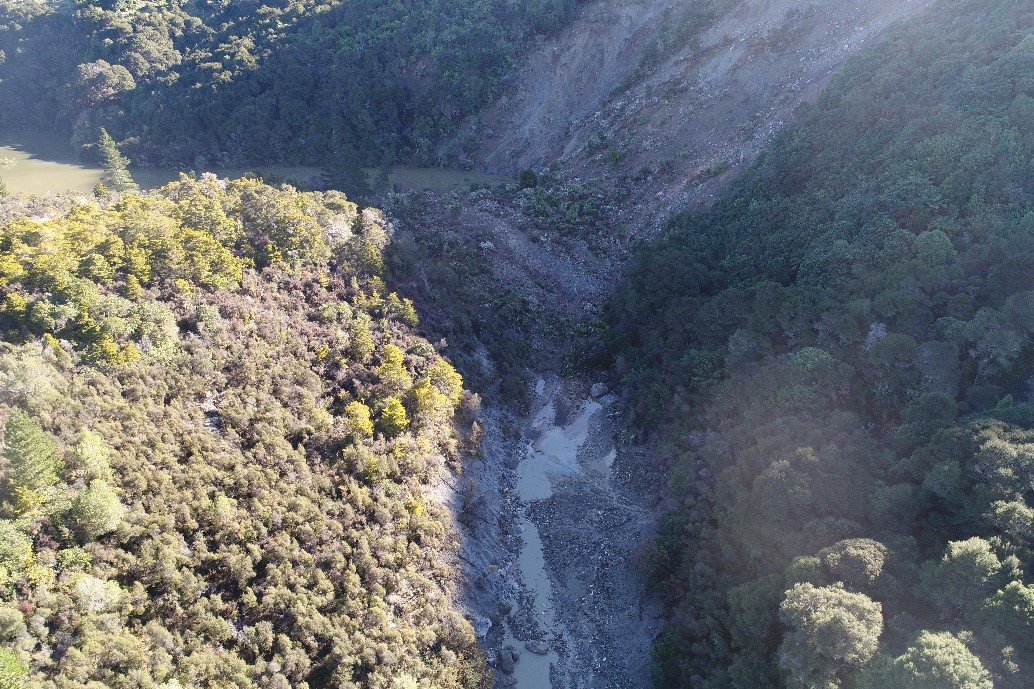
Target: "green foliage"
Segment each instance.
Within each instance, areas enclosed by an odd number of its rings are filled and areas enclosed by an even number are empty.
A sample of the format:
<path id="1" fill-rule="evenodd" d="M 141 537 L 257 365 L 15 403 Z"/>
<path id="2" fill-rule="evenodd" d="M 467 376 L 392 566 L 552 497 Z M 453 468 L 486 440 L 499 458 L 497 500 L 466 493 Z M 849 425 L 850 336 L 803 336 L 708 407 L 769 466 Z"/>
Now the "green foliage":
<path id="1" fill-rule="evenodd" d="M 74 448 L 73 457 L 75 468 L 88 482 L 96 479 L 108 480 L 112 479 L 111 462 L 114 452 L 101 436 L 88 429 L 84 429 L 80 432 L 78 440 Z"/>
<path id="2" fill-rule="evenodd" d="M 412 327 L 419 325 L 419 319 L 414 305 L 411 299 L 401 299 L 397 293 L 393 292 L 388 295 L 385 309 L 388 315 Z"/>
<path id="3" fill-rule="evenodd" d="M 459 404 L 463 393 L 463 378 L 453 367 L 450 363 L 443 358 L 439 358 L 429 366 L 426 372 L 429 381 L 455 406 Z"/>
<path id="4" fill-rule="evenodd" d="M 264 185 L 255 180 L 241 179 L 230 184 L 230 191 L 236 198 L 233 210 L 246 229 L 246 234 L 253 248 L 257 266 L 262 267 L 270 265 L 284 265 L 295 268 L 307 263 L 321 263 L 329 259 L 330 251 L 324 229 L 315 216 L 312 197 L 297 192 L 289 187 L 277 189 Z"/>
<path id="5" fill-rule="evenodd" d="M 21 689 L 25 686 L 25 682 L 28 677 L 28 669 L 14 650 L 6 647 L 0 647 L 0 689 Z"/>
<path id="6" fill-rule="evenodd" d="M 21 409 L 13 409 L 4 427 L 4 457 L 11 467 L 15 486 L 33 492 L 40 492 L 55 485 L 58 481 L 58 472 L 61 468 L 61 462 L 57 447 L 52 436 L 46 433 L 34 419 Z"/>
<path id="7" fill-rule="evenodd" d="M 176 687 L 279 686 L 387 687 L 406 675 L 419 686 L 468 689 L 484 686 L 484 664 L 472 629 L 455 604 L 448 563 L 455 546 L 445 513 L 426 495 L 427 483 L 457 451 L 451 401 L 464 395 L 460 377 L 408 323 L 406 300 L 380 298 L 391 292 L 343 260 L 350 235 L 363 237 L 373 262 L 389 239 L 373 209 L 362 214 L 339 193 L 301 193 L 292 188 L 207 178 L 181 180 L 147 196 L 127 191 L 117 200 L 48 209 L 46 221 L 29 219 L 16 209 L 0 228 L 0 350 L 0 416 L 7 418 L 4 482 L 46 487 L 46 500 L 0 492 L 0 633 L 7 608 L 32 611 L 16 632 L 18 649 L 62 648 L 61 655 L 25 654 L 32 681 L 44 686 Z M 413 379 L 423 382 L 445 404 L 409 423 Z"/>
<path id="8" fill-rule="evenodd" d="M 518 186 L 522 189 L 535 188 L 538 184 L 538 176 L 533 169 L 522 169 L 518 175 Z"/>
<path id="9" fill-rule="evenodd" d="M 938 606 L 949 611 L 962 610 L 977 604 L 1005 583 L 1003 579 L 1009 575 L 989 542 L 977 536 L 963 541 L 949 543 L 941 561 L 929 564 L 924 580 L 929 596 Z"/>
<path id="10" fill-rule="evenodd" d="M 100 137 L 96 145 L 102 167 L 104 171 L 103 181 L 106 186 L 120 193 L 136 190 L 138 186 L 128 170 L 129 160 L 120 153 L 116 143 L 104 128 L 100 129 Z"/>
<path id="11" fill-rule="evenodd" d="M 369 407 L 361 402 L 353 401 L 346 406 L 344 412 L 347 435 L 357 441 L 367 440 L 373 436 L 374 428 Z"/>
<path id="12" fill-rule="evenodd" d="M 23 614 L 16 609 L 4 606 L 0 608 L 0 643 L 8 643 L 16 641 L 20 635 L 26 631 Z"/>
<path id="13" fill-rule="evenodd" d="M 787 672 L 791 686 L 815 689 L 840 686 L 841 679 L 848 671 L 863 667 L 876 653 L 883 625 L 881 605 L 864 595 L 833 587 L 815 587 L 808 583 L 796 585 L 788 591 L 780 607 L 780 618 L 787 629 L 779 653 L 780 666 Z"/>
<path id="14" fill-rule="evenodd" d="M 125 141 L 136 141 L 132 156 L 139 162 L 200 166 L 214 159 L 227 166 L 261 163 L 324 165 L 335 184 L 359 185 L 363 180 L 361 168 L 403 156 L 437 162 L 437 143 L 456 132 L 461 121 L 501 93 L 503 81 L 536 35 L 556 31 L 569 21 L 582 0 L 546 0 L 517 4 L 502 0 L 439 0 L 433 3 L 385 3 L 375 0 L 268 2 L 245 6 L 223 2 L 185 4 L 146 0 L 128 9 L 116 3 L 75 2 L 71 7 L 41 3 L 0 3 L 0 48 L 10 59 L 0 62 L 2 120 L 22 124 L 59 122 L 78 140 L 104 126 Z"/>
<path id="15" fill-rule="evenodd" d="M 87 538 L 91 540 L 116 530 L 121 524 L 125 514 L 125 509 L 114 490 L 102 479 L 93 479 L 85 489 L 80 492 L 72 502 L 71 517 Z"/>
<path id="16" fill-rule="evenodd" d="M 393 681 L 390 689 L 419 689 L 419 684 L 417 680 L 406 672 L 397 676 Z"/>
<path id="17" fill-rule="evenodd" d="M 857 685 L 860 689 L 992 689 L 993 683 L 991 675 L 978 658 L 955 636 L 949 633 L 923 631 L 904 653 L 893 660 L 880 662 L 874 661 L 860 676 Z"/>
<path id="18" fill-rule="evenodd" d="M 22 532 L 14 522 L 0 519 L 0 566 L 9 572 L 20 572 L 32 555 L 32 543 L 26 534 Z"/>
<path id="19" fill-rule="evenodd" d="M 404 365 L 403 354 L 400 348 L 394 345 L 386 345 L 382 352 L 380 364 L 377 368 L 377 373 L 385 390 L 396 395 L 408 389 L 412 382 L 412 377 Z"/>
<path id="20" fill-rule="evenodd" d="M 1034 592 L 1034 586 L 1026 585 L 1019 581 L 1012 581 L 992 596 L 987 602 L 985 614 L 992 626 L 1029 653 L 1034 649 Z"/>
<path id="21" fill-rule="evenodd" d="M 1021 3 L 945 0 L 930 14 L 890 30 L 879 46 L 861 52 L 833 79 L 820 98 L 710 209 L 679 214 L 661 239 L 639 252 L 607 316 L 613 362 L 630 389 L 630 413 L 656 433 L 673 469 L 672 486 L 695 513 L 675 543 L 663 529 L 658 543 L 675 558 L 654 571 L 654 588 L 684 592 L 661 642 L 665 687 L 770 685 L 777 666 L 798 686 L 850 685 L 864 658 L 880 653 L 865 681 L 905 687 L 901 667 L 919 667 L 942 650 L 974 686 L 983 686 L 982 665 L 1002 689 L 1020 689 L 1034 668 L 1030 635 L 1034 465 L 1030 379 L 1034 362 L 1033 301 L 1034 140 L 1025 127 L 1031 111 L 1032 19 Z M 830 650 L 840 631 L 807 636 L 818 625 L 809 611 L 856 593 L 882 608 L 888 633 L 866 635 L 862 655 Z M 786 627 L 767 636 L 776 608 L 766 595 L 775 580 L 796 593 L 780 612 Z M 924 630 L 933 635 L 956 634 L 963 623 L 968 630 L 953 643 L 938 635 L 899 655 Z M 976 664 L 955 653 L 963 640 Z"/>
<path id="22" fill-rule="evenodd" d="M 374 350 L 374 344 L 370 330 L 369 315 L 362 314 L 350 324 L 350 348 L 352 356 L 356 358 L 360 363 L 364 363 L 368 361 Z"/>
<path id="23" fill-rule="evenodd" d="M 390 438 L 397 436 L 405 430 L 408 426 L 409 422 L 405 409 L 399 400 L 394 397 L 389 397 L 386 401 L 380 413 L 380 426 L 384 433 Z"/>
<path id="24" fill-rule="evenodd" d="M 819 559 L 833 578 L 857 589 L 868 590 L 882 573 L 888 556 L 888 549 L 883 544 L 871 539 L 847 539 L 818 552 Z"/>

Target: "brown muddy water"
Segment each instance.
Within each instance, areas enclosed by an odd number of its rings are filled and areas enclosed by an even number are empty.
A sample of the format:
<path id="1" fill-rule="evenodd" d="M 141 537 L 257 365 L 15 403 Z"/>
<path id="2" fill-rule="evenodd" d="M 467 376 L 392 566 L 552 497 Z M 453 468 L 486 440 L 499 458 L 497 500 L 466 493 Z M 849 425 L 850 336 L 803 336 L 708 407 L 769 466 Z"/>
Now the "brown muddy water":
<path id="1" fill-rule="evenodd" d="M 398 166 L 391 169 L 386 176 L 382 171 L 375 169 L 366 170 L 369 182 L 372 188 L 378 191 L 401 189 L 417 191 L 431 191 L 441 193 L 467 188 L 473 185 L 488 186 L 503 183 L 506 177 L 474 171 L 465 171 L 445 168 Z"/>
<path id="2" fill-rule="evenodd" d="M 100 180 L 103 173 L 100 167 L 82 162 L 77 150 L 63 137 L 37 131 L 0 129 L 0 176 L 11 193 L 43 194 L 70 191 L 89 193 Z M 502 182 L 504 178 L 477 172 L 450 169 L 398 166 L 385 173 L 377 169 L 366 170 L 371 187 L 379 191 L 395 189 L 425 190 L 443 193 L 476 185 L 490 185 Z M 260 166 L 247 168 L 213 168 L 193 172 L 211 172 L 222 178 L 235 178 L 250 173 L 296 183 L 319 176 L 321 171 L 318 167 L 296 166 Z M 130 168 L 135 180 L 144 188 L 155 188 L 178 179 L 181 172 L 192 171 L 178 168 Z"/>

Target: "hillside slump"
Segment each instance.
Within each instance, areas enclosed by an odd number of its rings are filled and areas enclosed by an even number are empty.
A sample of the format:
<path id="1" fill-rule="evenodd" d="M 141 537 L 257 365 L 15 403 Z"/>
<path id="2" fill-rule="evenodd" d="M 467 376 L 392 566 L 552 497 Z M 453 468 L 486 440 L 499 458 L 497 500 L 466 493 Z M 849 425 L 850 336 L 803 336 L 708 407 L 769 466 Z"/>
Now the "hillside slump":
<path id="1" fill-rule="evenodd" d="M 830 77 L 849 57 L 870 44 L 891 24 L 923 12 L 932 4 L 927 0 L 880 0 L 876 2 L 775 0 L 681 2 L 654 0 L 625 3 L 606 0 L 585 8 L 568 28 L 546 42 L 527 59 L 510 93 L 479 115 L 468 134 L 481 142 L 472 160 L 490 170 L 504 172 L 557 166 L 568 175 L 612 183 L 621 175 L 635 176 L 636 197 L 628 221 L 648 228 L 674 211 L 709 199 L 741 166 L 765 150 L 781 127 L 794 120 L 800 104 L 814 101 Z"/>
<path id="2" fill-rule="evenodd" d="M 615 292 L 630 246 L 673 208 L 716 192 L 736 171 L 690 175 L 678 154 L 698 145 L 717 164 L 745 145 L 737 118 L 751 114 L 728 106 L 744 101 L 754 108 L 780 88 L 776 74 L 787 82 L 813 78 L 812 91 L 793 90 L 774 107 L 772 118 L 790 117 L 799 103 L 816 95 L 829 72 L 897 17 L 922 9 L 921 5 L 861 9 L 838 24 L 828 8 L 805 15 L 814 25 L 795 27 L 825 47 L 805 60 L 784 45 L 777 51 L 774 36 L 786 30 L 788 3 L 742 3 L 721 18 L 700 19 L 695 32 L 714 42 L 680 62 L 670 55 L 646 59 L 647 46 L 673 23 L 674 3 L 618 7 L 603 3 L 587 10 L 568 33 L 534 55 L 529 69 L 538 81 L 520 80 L 516 95 L 497 104 L 501 140 L 521 155 L 543 156 L 510 160 L 506 169 L 549 162 L 553 130 L 535 131 L 536 126 L 554 127 L 565 109 L 586 118 L 613 101 L 624 80 L 631 90 L 677 81 L 707 66 L 725 89 L 686 116 L 684 129 L 666 143 L 673 155 L 667 178 L 659 171 L 661 158 L 641 142 L 642 124 L 631 115 L 597 123 L 612 146 L 629 148 L 628 156 L 603 161 L 607 150 L 583 145 L 574 137 L 561 144 L 575 153 L 556 160 L 556 174 L 539 174 L 534 184 L 447 194 L 400 194 L 388 201 L 400 229 L 387 261 L 395 280 L 416 300 L 434 337 L 446 337 L 461 369 L 485 395 L 485 449 L 482 461 L 469 464 L 454 504 L 468 537 L 464 540 L 465 588 L 489 657 L 498 669 L 505 646 L 547 634 L 556 655 L 554 681 L 557 687 L 646 687 L 650 660 L 641 639 L 652 634 L 653 598 L 640 592 L 642 572 L 629 564 L 644 562 L 638 547 L 656 529 L 657 475 L 664 470 L 648 448 L 628 448 L 617 456 L 624 477 L 618 487 L 587 469 L 584 477 L 553 480 L 550 500 L 523 499 L 513 479 L 535 434 L 517 433 L 533 420 L 520 410 L 523 403 L 540 410 L 543 400 L 533 391 L 537 373 L 579 370 L 599 363 L 599 308 Z M 619 445 L 612 436 L 629 432 L 628 423 L 619 417 L 592 431 L 592 450 Z M 489 135 L 481 150 L 489 164 L 502 159 L 505 147 Z M 606 568 L 579 550 L 579 543 L 614 557 Z M 542 569 L 526 574 L 520 563 L 541 550 Z M 763 138 L 752 139 L 745 160 L 763 150 L 777 126 Z M 620 178 L 646 160 L 658 169 L 643 176 Z M 614 615 L 631 609 L 638 623 L 628 628 Z M 544 662 L 532 656 L 518 662 L 518 674 Z M 534 611 L 549 605 L 549 623 L 536 625 Z M 682 184 L 686 194 L 657 197 L 657 191 Z M 753 68 L 753 87 L 736 97 Z M 668 116 L 677 121 L 674 97 Z"/>

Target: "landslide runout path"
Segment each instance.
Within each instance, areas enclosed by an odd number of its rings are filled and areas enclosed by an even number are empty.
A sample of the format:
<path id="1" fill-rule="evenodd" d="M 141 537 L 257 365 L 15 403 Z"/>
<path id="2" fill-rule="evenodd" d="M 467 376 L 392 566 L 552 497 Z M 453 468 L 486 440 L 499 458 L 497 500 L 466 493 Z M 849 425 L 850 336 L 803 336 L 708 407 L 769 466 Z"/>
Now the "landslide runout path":
<path id="1" fill-rule="evenodd" d="M 553 169 L 559 178 L 626 190 L 619 208 L 599 223 L 603 242 L 558 237 L 530 221 L 517 207 L 484 194 L 421 200 L 427 218 L 409 230 L 416 235 L 449 233 L 483 250 L 488 267 L 485 294 L 515 291 L 537 306 L 536 317 L 561 316 L 573 323 L 594 314 L 616 288 L 621 269 L 635 243 L 655 237 L 673 212 L 707 205 L 796 118 L 799 106 L 817 99 L 829 79 L 850 56 L 878 40 L 890 25 L 928 10 L 934 0 L 738 0 L 693 39 L 652 61 L 645 55 L 652 40 L 663 36 L 687 5 L 681 0 L 603 0 L 587 5 L 578 20 L 535 50 L 515 77 L 513 91 L 482 113 L 464 134 L 479 143 L 468 164 L 509 175 L 523 168 Z M 648 451 L 622 440 L 617 401 L 607 396 L 593 397 L 586 382 L 556 376 L 556 349 L 548 346 L 535 367 L 544 372 L 533 390 L 531 413 L 516 419 L 508 402 L 488 396 L 483 415 L 484 449 L 443 496 L 462 524 L 461 554 L 464 597 L 484 648 L 497 672 L 496 686 L 530 689 L 647 689 L 651 641 L 660 630 L 660 605 L 644 595 L 644 582 L 634 563 L 656 525 L 664 479 L 652 467 Z M 445 315 L 451 306 L 427 283 L 421 299 Z M 529 639 L 549 642 L 550 652 L 542 657 L 523 648 Z M 482 379 L 493 381 L 495 364 L 484 348 Z M 505 650 L 509 645 L 521 654 L 515 664 Z M 633 175 L 636 182 L 626 189 L 620 179 Z M 521 333 L 535 344 L 533 331 Z"/>

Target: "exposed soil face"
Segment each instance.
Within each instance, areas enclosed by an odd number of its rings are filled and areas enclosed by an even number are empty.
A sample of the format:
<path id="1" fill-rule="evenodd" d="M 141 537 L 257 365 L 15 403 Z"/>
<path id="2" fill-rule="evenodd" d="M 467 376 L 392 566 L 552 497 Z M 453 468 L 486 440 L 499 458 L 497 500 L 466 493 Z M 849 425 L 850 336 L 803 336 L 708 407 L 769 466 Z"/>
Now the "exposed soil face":
<path id="1" fill-rule="evenodd" d="M 738 2 L 708 28 L 702 28 L 658 57 L 651 44 L 671 31 L 685 15 L 687 4 L 679 0 L 643 0 L 631 3 L 607 0 L 587 8 L 581 18 L 530 56 L 510 94 L 484 113 L 467 134 L 481 140 L 473 163 L 492 172 L 512 173 L 523 168 L 542 169 L 555 164 L 571 176 L 605 180 L 624 174 L 642 173 L 633 221 L 639 217 L 644 233 L 673 211 L 708 201 L 734 174 L 734 170 L 763 151 L 802 103 L 813 101 L 836 69 L 851 55 L 878 38 L 888 26 L 926 10 L 933 0 L 745 0 Z"/>

